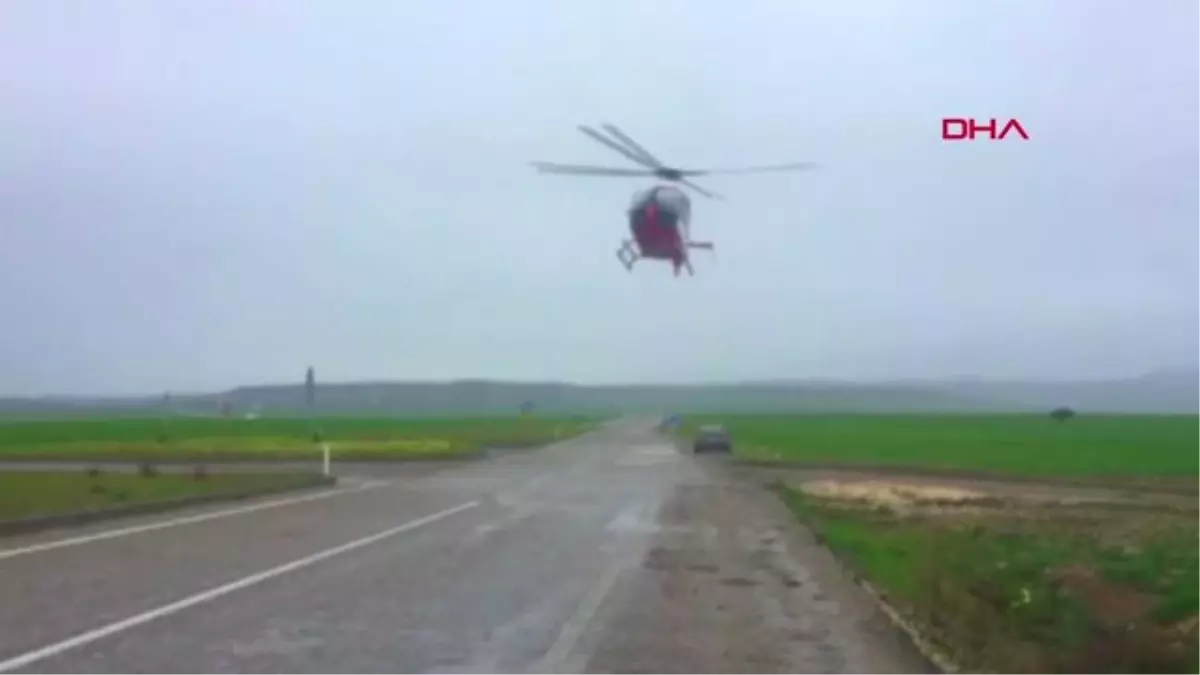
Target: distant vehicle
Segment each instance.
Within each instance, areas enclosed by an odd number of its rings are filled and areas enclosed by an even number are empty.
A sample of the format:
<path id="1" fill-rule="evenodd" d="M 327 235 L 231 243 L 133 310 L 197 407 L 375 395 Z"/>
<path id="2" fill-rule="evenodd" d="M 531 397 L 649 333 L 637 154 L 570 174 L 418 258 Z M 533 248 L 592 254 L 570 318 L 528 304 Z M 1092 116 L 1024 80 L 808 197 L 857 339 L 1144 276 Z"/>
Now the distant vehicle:
<path id="1" fill-rule="evenodd" d="M 584 125 L 578 127 L 580 131 L 641 167 L 636 169 L 537 162 L 532 163 L 542 173 L 595 176 L 638 177 L 656 178 L 665 182 L 636 193 L 627 214 L 633 239 L 623 241 L 616 255 L 629 272 L 638 259 L 670 261 L 677 277 L 683 268 L 693 275 L 689 254 L 692 249 L 713 250 L 713 243 L 692 240 L 690 236 L 691 203 L 687 195 L 671 183 L 677 183 L 709 198 L 721 197 L 692 182 L 688 178 L 713 174 L 737 174 L 814 169 L 817 165 L 807 162 L 726 169 L 684 169 L 666 165 L 614 125 L 603 124 L 603 131 Z"/>
<path id="2" fill-rule="evenodd" d="M 718 425 L 706 425 L 699 429 L 693 442 L 693 452 L 698 453 L 713 451 L 727 453 L 732 452 L 732 442 L 729 432 L 725 427 Z"/>

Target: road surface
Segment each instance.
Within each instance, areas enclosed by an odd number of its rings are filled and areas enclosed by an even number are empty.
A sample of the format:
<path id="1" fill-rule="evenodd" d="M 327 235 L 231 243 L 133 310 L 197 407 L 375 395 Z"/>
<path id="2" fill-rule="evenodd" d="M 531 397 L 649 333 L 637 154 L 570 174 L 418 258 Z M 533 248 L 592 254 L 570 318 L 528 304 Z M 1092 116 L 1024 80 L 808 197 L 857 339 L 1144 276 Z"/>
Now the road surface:
<path id="1" fill-rule="evenodd" d="M 710 461 L 679 452 L 644 420 L 621 420 L 585 436 L 549 447 L 470 464 L 375 467 L 352 467 L 338 488 L 0 540 L 0 672 L 929 672 L 930 668 L 856 588 L 837 574 L 827 553 L 806 537 L 772 495 Z"/>

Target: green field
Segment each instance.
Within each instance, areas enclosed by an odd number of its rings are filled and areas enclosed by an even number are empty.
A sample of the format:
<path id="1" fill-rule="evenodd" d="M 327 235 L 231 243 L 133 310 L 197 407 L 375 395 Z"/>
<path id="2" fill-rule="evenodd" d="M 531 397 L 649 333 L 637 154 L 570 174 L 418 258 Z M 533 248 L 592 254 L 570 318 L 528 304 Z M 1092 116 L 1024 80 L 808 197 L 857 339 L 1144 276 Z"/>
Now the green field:
<path id="1" fill-rule="evenodd" d="M 337 417 L 311 420 L 290 418 L 236 419 L 195 418 L 32 421 L 0 424 L 0 458 L 27 459 L 87 459 L 91 458 L 166 459 L 274 458 L 311 457 L 316 451 L 316 439 L 329 443 L 338 458 L 452 457 L 468 455 L 488 447 L 526 447 L 576 435 L 592 427 L 595 421 L 581 418 L 473 418 L 417 419 Z"/>
<path id="2" fill-rule="evenodd" d="M 242 474 L 212 474 L 199 478 L 187 473 L 157 475 L 149 477 L 134 473 L 38 472 L 0 472 L 0 521 L 111 507 L 175 500 L 205 495 L 239 494 L 312 483 L 312 476 L 303 474 L 246 473 Z"/>
<path id="3" fill-rule="evenodd" d="M 749 459 L 855 465 L 877 467 L 913 467 L 1035 475 L 1174 477 L 1196 477 L 1200 471 L 1200 416 L 1081 416 L 1066 422 L 1056 422 L 1045 416 L 1023 415 L 967 416 L 763 416 L 700 417 L 685 421 L 685 433 L 699 424 L 719 422 L 730 428 L 738 455 Z"/>
<path id="4" fill-rule="evenodd" d="M 1099 672 L 1172 673 L 1197 671 L 1198 553 L 1200 543 L 1194 510 L 1167 511 L 1018 503 L 960 509 L 943 505 L 903 510 L 812 497 L 793 487 L 781 487 L 783 499 L 851 567 L 883 591 L 889 600 L 965 672 Z"/>

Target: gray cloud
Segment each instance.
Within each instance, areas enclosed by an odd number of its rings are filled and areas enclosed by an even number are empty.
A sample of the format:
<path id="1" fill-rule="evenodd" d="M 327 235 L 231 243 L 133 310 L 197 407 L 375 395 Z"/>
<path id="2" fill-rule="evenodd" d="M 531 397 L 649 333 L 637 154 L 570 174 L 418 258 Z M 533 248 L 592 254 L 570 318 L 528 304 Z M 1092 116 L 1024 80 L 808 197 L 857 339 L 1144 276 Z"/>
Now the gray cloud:
<path id="1" fill-rule="evenodd" d="M 0 394 L 201 389 L 299 377 L 309 362 L 336 379 L 481 376 L 592 381 L 826 376 L 980 375 L 1102 376 L 1196 360 L 1198 314 L 1197 9 L 1195 2 L 1098 1 L 746 3 L 559 0 L 407 2 L 201 2 L 19 0 L 7 3 L 0 31 L 0 223 L 0 307 L 10 319 L 0 340 Z M 627 276 L 612 254 L 625 232 L 622 210 L 638 181 L 541 176 L 525 166 L 531 160 L 621 163 L 573 129 L 576 123 L 615 121 L 658 154 L 680 164 L 727 165 L 811 159 L 826 165 L 819 173 L 710 179 L 730 200 L 695 204 L 697 235 L 716 239 L 717 256 L 697 258 L 698 277 L 676 281 L 665 266 L 646 265 Z M 1018 117 L 1033 138 L 1028 142 L 943 144 L 938 121 L 944 116 Z"/>

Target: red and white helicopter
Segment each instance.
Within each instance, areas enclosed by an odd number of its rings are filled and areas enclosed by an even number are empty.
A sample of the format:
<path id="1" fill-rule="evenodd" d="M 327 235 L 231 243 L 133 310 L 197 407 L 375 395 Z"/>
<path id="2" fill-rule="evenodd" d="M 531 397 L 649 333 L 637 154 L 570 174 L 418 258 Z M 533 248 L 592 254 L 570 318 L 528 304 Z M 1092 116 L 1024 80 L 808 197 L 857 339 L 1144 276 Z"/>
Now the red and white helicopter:
<path id="1" fill-rule="evenodd" d="M 628 212 L 629 226 L 634 240 L 624 240 L 617 253 L 619 259 L 630 272 L 636 260 L 643 258 L 670 261 L 677 277 L 682 267 L 694 275 L 689 256 L 690 249 L 714 250 L 711 242 L 693 241 L 690 236 L 691 203 L 685 192 L 671 184 L 658 184 L 636 193 Z M 625 177 L 651 177 L 685 186 L 706 197 L 720 199 L 720 195 L 711 192 L 690 181 L 690 177 L 718 174 L 731 174 L 814 169 L 816 164 L 806 162 L 732 169 L 683 169 L 667 166 L 614 125 L 604 124 L 600 126 L 607 134 L 586 125 L 577 127 L 581 132 L 644 168 L 638 169 L 618 168 L 538 162 L 531 163 L 541 172 L 556 174 Z"/>

